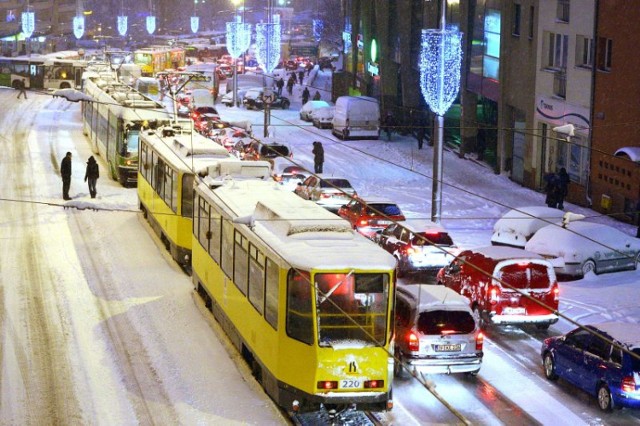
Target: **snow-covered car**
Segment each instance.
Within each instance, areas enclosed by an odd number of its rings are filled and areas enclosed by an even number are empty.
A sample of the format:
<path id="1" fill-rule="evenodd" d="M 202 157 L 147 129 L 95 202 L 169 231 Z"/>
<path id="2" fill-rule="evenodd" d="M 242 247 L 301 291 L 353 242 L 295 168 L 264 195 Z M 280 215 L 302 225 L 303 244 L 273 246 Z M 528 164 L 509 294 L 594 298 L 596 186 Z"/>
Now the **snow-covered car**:
<path id="1" fill-rule="evenodd" d="M 458 249 L 447 231 L 440 225 L 425 219 L 408 219 L 403 222 L 394 223 L 390 225 L 375 237 L 375 241 L 384 249 L 393 255 L 398 260 L 397 275 L 401 278 L 410 273 L 421 273 L 434 278 L 439 270 L 450 263 Z"/>
<path id="2" fill-rule="evenodd" d="M 522 248 L 535 232 L 541 228 L 550 224 L 561 222 L 565 212 L 558 209 L 541 206 L 526 206 L 510 210 L 499 219 L 494 225 L 491 240 L 491 245 L 501 245 Z"/>
<path id="3" fill-rule="evenodd" d="M 233 149 L 237 146 L 238 142 L 242 142 L 244 145 L 248 145 L 253 141 L 246 131 L 235 127 L 228 127 L 219 130 L 215 136 L 212 137 L 215 141 L 231 151 Z"/>
<path id="4" fill-rule="evenodd" d="M 273 101 L 269 105 L 271 109 L 282 109 L 284 110 L 290 108 L 290 101 L 287 97 L 281 96 L 277 96 L 274 92 Z M 263 101 L 263 97 L 261 94 L 254 102 L 252 107 L 256 109 L 261 110 L 265 108 L 265 105 Z"/>
<path id="5" fill-rule="evenodd" d="M 331 128 L 335 109 L 334 105 L 333 106 L 325 107 L 314 110 L 311 114 L 311 119 L 313 126 L 321 129 L 326 128 Z"/>
<path id="6" fill-rule="evenodd" d="M 608 412 L 621 407 L 640 408 L 640 360 L 636 357 L 640 356 L 640 331 L 635 323 L 608 322 L 577 328 L 565 335 L 545 339 L 541 348 L 541 353 L 545 377 L 550 380 L 561 378 L 591 395 L 596 396 L 599 409 Z"/>
<path id="7" fill-rule="evenodd" d="M 248 90 L 261 91 L 263 88 L 245 88 L 239 87 L 237 92 L 236 105 L 238 106 L 242 105 L 243 98 Z M 228 107 L 233 107 L 233 89 L 222 96 L 220 102 L 224 105 Z"/>
<path id="8" fill-rule="evenodd" d="M 625 270 L 636 270 L 640 261 L 640 239 L 636 238 L 608 225 L 585 221 L 574 221 L 563 226 L 557 225 L 548 225 L 537 231 L 525 245 L 526 250 L 539 254 L 548 259 L 553 265 L 557 274 L 564 276 L 582 277 L 591 272 L 597 274 Z"/>
<path id="9" fill-rule="evenodd" d="M 242 99 L 242 104 L 248 109 L 255 109 L 255 104 L 257 99 L 262 96 L 264 88 L 251 88 L 246 91 Z"/>
<path id="10" fill-rule="evenodd" d="M 284 188 L 291 191 L 294 191 L 298 184 L 303 182 L 308 177 L 308 171 L 299 166 L 294 164 L 286 158 L 282 157 L 275 157 L 273 161 L 272 175 L 274 180 L 280 184 Z"/>
<path id="11" fill-rule="evenodd" d="M 312 122 L 311 115 L 316 109 L 332 106 L 328 102 L 320 100 L 311 100 L 304 104 L 301 108 L 299 114 L 301 120 L 310 122 L 311 120 Z"/>
<path id="12" fill-rule="evenodd" d="M 358 194 L 346 178 L 336 177 L 324 177 L 316 175 L 308 176 L 306 180 L 298 185 L 294 191 L 296 194 L 305 199 L 314 201 L 318 204 L 330 211 L 336 213 L 341 206 L 349 202 L 349 201 Z"/>
<path id="13" fill-rule="evenodd" d="M 396 289 L 395 324 L 394 376 L 399 377 L 405 369 L 425 374 L 437 374 L 468 373 L 474 375 L 480 370 L 483 356 L 483 344 L 484 336 L 471 310 L 469 300 L 446 287 L 423 284 L 413 284 L 411 285 L 398 285 Z"/>

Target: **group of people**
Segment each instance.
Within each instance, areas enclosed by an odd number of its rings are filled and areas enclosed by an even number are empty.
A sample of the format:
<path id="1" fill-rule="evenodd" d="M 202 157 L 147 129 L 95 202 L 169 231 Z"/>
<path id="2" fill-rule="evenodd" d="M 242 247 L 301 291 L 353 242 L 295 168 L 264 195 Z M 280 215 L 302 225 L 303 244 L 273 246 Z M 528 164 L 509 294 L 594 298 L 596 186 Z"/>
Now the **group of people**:
<path id="1" fill-rule="evenodd" d="M 60 169 L 63 185 L 63 200 L 71 200 L 69 194 L 72 172 L 72 152 L 67 152 L 61 163 Z M 84 181 L 87 182 L 91 198 L 95 198 L 97 194 L 96 184 L 99 177 L 99 168 L 97 162 L 93 156 L 90 156 L 87 163 Z"/>
<path id="2" fill-rule="evenodd" d="M 563 202 L 568 192 L 568 186 L 570 179 L 566 170 L 564 167 L 560 169 L 559 173 L 550 173 L 545 175 L 544 179 L 546 183 L 545 189 L 546 197 L 545 203 L 546 203 L 548 207 L 563 210 L 564 208 Z"/>

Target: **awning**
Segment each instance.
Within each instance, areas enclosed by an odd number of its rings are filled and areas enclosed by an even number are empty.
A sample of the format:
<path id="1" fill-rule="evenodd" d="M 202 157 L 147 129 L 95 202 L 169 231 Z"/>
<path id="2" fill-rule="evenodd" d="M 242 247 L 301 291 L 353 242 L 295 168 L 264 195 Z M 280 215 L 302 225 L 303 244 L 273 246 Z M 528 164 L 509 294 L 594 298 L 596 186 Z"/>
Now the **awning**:
<path id="1" fill-rule="evenodd" d="M 628 157 L 631 161 L 636 162 L 640 162 L 640 147 L 622 147 L 622 148 L 617 149 L 613 156 L 620 157 Z"/>

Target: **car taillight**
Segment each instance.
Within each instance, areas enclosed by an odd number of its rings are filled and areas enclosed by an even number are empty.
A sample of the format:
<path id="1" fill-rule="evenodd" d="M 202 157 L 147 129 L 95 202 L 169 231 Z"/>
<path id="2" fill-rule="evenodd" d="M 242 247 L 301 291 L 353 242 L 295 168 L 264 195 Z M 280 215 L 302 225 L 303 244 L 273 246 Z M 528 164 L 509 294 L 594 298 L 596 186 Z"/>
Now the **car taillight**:
<path id="1" fill-rule="evenodd" d="M 553 301 L 557 303 L 558 301 L 559 303 L 559 294 L 560 292 L 559 287 L 557 282 L 555 283 L 554 284 L 552 289 L 553 297 Z"/>
<path id="2" fill-rule="evenodd" d="M 490 290 L 490 303 L 493 304 L 497 304 L 499 300 L 500 292 L 499 288 L 495 286 L 492 286 Z"/>
<path id="3" fill-rule="evenodd" d="M 282 176 L 274 176 L 274 180 L 277 182 L 281 182 L 282 180 Z"/>
<path id="4" fill-rule="evenodd" d="M 332 194 L 326 193 L 321 193 L 321 195 L 319 195 L 323 198 L 331 198 L 332 196 Z"/>
<path id="5" fill-rule="evenodd" d="M 357 226 L 367 226 L 368 224 L 368 220 L 366 219 L 360 219 Z"/>
<path id="6" fill-rule="evenodd" d="M 635 392 L 636 388 L 636 386 L 635 381 L 633 376 L 627 376 L 622 379 L 622 383 L 621 387 L 622 391 L 627 392 Z"/>
<path id="7" fill-rule="evenodd" d="M 484 336 L 482 332 L 479 332 L 476 337 L 476 343 L 475 347 L 476 351 L 482 351 L 483 347 Z"/>
<path id="8" fill-rule="evenodd" d="M 417 253 L 417 249 L 416 249 L 412 246 L 407 246 L 405 250 L 406 254 L 409 255 L 415 254 Z"/>
<path id="9" fill-rule="evenodd" d="M 419 340 L 418 336 L 414 333 L 410 332 L 407 337 L 408 343 L 408 347 L 410 351 L 419 351 Z"/>
<path id="10" fill-rule="evenodd" d="M 338 382 L 336 381 L 318 381 L 317 384 L 317 389 L 321 389 L 325 390 L 336 389 L 338 388 Z"/>

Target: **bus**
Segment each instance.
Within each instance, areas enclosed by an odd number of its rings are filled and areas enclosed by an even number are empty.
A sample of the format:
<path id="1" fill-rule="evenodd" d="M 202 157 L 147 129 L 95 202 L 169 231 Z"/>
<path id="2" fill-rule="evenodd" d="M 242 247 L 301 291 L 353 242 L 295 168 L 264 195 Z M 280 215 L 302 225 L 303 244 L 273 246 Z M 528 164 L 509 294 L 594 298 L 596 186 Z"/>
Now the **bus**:
<path id="1" fill-rule="evenodd" d="M 192 253 L 192 282 L 205 307 L 212 312 L 269 396 L 286 411 L 316 411 L 322 405 L 342 408 L 357 404 L 357 409 L 381 411 L 392 408 L 393 357 L 389 355 L 392 350 L 395 258 L 375 243 L 354 231 L 348 222 L 314 203 L 310 203 L 291 192 L 282 190 L 276 182 L 235 181 L 213 188 L 204 181 L 195 187 Z"/>
<path id="2" fill-rule="evenodd" d="M 154 130 L 144 130 L 140 135 L 140 157 L 137 188 L 141 211 L 172 257 L 183 269 L 188 270 L 191 264 L 193 195 L 193 187 L 197 179 L 205 176 L 210 180 L 232 177 L 236 179 L 246 178 L 267 179 L 271 180 L 271 165 L 265 161 L 240 161 L 221 145 L 203 136 L 195 131 L 191 120 L 177 122 Z"/>
<path id="3" fill-rule="evenodd" d="M 171 123 L 171 116 L 161 103 L 152 100 L 136 91 L 128 85 L 120 83 L 116 80 L 105 80 L 99 77 L 95 77 L 97 73 L 91 72 L 83 81 L 83 92 L 95 101 L 82 103 L 83 133 L 89 138 L 92 150 L 103 157 L 107 163 L 109 176 L 124 186 L 136 186 L 138 165 L 138 142 L 140 131 L 147 128 L 152 128 Z"/>
<path id="4" fill-rule="evenodd" d="M 31 55 L 33 56 L 0 57 L 0 86 L 18 88 L 19 81 L 24 79 L 26 88 L 38 90 L 54 90 L 68 88 L 80 88 L 82 80 L 82 74 L 87 66 L 87 62 L 83 60 L 67 59 L 61 59 L 45 55 Z"/>

